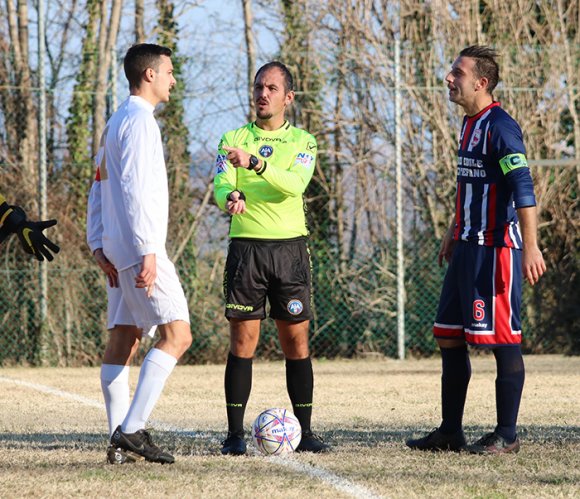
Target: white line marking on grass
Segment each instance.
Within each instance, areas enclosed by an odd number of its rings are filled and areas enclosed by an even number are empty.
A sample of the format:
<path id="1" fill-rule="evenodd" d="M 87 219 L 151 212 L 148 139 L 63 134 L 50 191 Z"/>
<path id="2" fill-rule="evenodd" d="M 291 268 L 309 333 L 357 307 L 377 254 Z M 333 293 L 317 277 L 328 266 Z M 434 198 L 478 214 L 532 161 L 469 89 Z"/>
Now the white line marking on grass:
<path id="1" fill-rule="evenodd" d="M 281 458 L 275 458 L 278 464 L 298 472 L 320 480 L 327 484 L 344 493 L 356 498 L 367 499 L 379 499 L 381 496 L 375 494 L 370 490 L 364 486 L 358 485 L 327 470 L 298 461 L 293 458 Z"/>
<path id="2" fill-rule="evenodd" d="M 0 376 L 0 381 L 16 384 L 16 385 L 23 386 L 45 393 L 58 396 L 67 399 L 75 401 L 88 406 L 104 410 L 105 408 L 104 404 L 95 400 L 48 386 L 30 382 L 8 377 Z"/>
<path id="3" fill-rule="evenodd" d="M 364 486 L 358 485 L 327 470 L 305 463 L 300 462 L 289 456 L 287 457 L 271 457 L 271 461 L 279 465 L 320 480 L 333 487 L 337 490 L 355 498 L 376 499 L 382 497 L 375 494 Z M 104 404 L 93 399 L 48 386 L 4 376 L 0 376 L 0 382 L 10 383 L 33 389 L 37 391 L 81 403 L 81 404 L 95 408 L 105 410 Z M 168 431 L 172 431 L 194 437 L 203 435 L 198 432 L 183 429 L 158 421 L 151 421 L 156 428 Z"/>
<path id="4" fill-rule="evenodd" d="M 71 400 L 88 406 L 106 411 L 105 405 L 99 401 L 48 386 L 17 379 L 8 377 L 0 376 L 0 381 L 11 383 L 33 389 L 40 392 Z M 187 430 L 156 420 L 150 420 L 151 424 L 157 429 L 163 431 L 169 431 L 178 433 L 184 436 L 190 436 L 194 437 L 200 433 L 191 430 Z"/>

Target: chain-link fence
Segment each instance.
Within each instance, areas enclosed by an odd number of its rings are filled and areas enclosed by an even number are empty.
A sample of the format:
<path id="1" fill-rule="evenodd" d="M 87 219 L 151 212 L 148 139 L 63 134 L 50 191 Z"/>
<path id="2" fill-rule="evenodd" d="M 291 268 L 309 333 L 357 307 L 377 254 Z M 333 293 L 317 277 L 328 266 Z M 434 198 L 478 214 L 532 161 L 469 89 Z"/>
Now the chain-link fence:
<path id="1" fill-rule="evenodd" d="M 107 340 L 105 278 L 89 260 L 84 268 L 68 269 L 50 267 L 49 273 L 48 315 L 44 324 L 40 316 L 37 266 L 21 260 L 17 268 L 0 270 L 3 286 L 0 302 L 0 365 L 24 364 L 93 365 L 98 363 Z M 315 282 L 314 309 L 315 316 L 311 328 L 311 346 L 314 356 L 322 357 L 378 355 L 397 357 L 397 328 L 394 263 L 392 255 L 385 251 L 364 261 L 353 262 L 347 272 L 341 274 L 335 262 L 313 256 L 313 266 Z M 182 361 L 188 363 L 221 362 L 227 355 L 229 336 L 227 321 L 223 315 L 223 300 L 221 294 L 221 272 L 226 255 L 213 261 L 211 268 L 204 262 L 197 271 L 184 264 L 178 268 L 189 302 L 194 342 Z M 406 351 L 412 355 L 429 355 L 436 350 L 431 328 L 437 305 L 443 273 L 435 264 L 439 243 L 432 238 L 407 241 L 405 280 L 406 298 L 405 303 Z M 550 337 L 547 330 L 531 328 L 524 308 L 524 343 L 530 351 L 567 351 L 566 338 Z M 266 319 L 257 354 L 261 358 L 279 358 L 281 354 L 273 321 Z"/>
<path id="2" fill-rule="evenodd" d="M 308 65 L 290 60 L 299 88 L 290 119 L 316 135 L 320 145 L 317 171 L 306 194 L 314 281 L 314 319 L 311 325 L 311 348 L 316 357 L 379 355 L 397 357 L 398 349 L 395 200 L 398 187 L 403 192 L 405 354 L 430 356 L 436 349 L 431 331 L 444 271 L 436 265 L 439 241 L 453 211 L 455 152 L 459 115 L 446 99 L 443 75 L 458 48 L 439 43 L 403 44 L 400 67 L 395 67 L 394 44 L 380 39 L 377 46 L 360 37 L 369 31 L 353 31 L 357 43 L 340 49 L 320 42 Z M 51 70 L 45 91 L 47 102 L 47 128 L 38 127 L 39 92 L 34 63 L 25 71 L 17 53 L 6 50 L 0 56 L 0 190 L 12 203 L 22 205 L 33 219 L 38 212 L 38 134 L 47 136 L 48 216 L 59 219 L 58 226 L 47 233 L 63 247 L 56 260 L 44 268 L 24 256 L 13 237 L 1 247 L 0 364 L 97 365 L 107 340 L 105 281 L 84 243 L 86 198 L 95 172 L 90 153 L 99 121 L 94 114 L 98 98 L 105 116 L 128 94 L 120 66 L 124 50 L 115 53 L 104 93 L 94 87 L 96 69 L 103 59 L 83 43 L 83 51 L 69 52 L 62 60 L 47 56 Z M 228 219 L 211 201 L 213 158 L 221 134 L 247 121 L 248 98 L 243 49 L 210 41 L 174 58 L 179 85 L 172 94 L 171 104 L 157 113 L 165 143 L 171 195 L 168 251 L 176 263 L 189 303 L 194 342 L 182 361 L 187 363 L 216 362 L 226 358 L 229 338 L 228 325 L 223 315 L 222 274 L 226 254 Z M 523 127 L 530 160 L 549 160 L 546 166 L 532 167 L 539 204 L 540 242 L 550 270 L 537 287 L 525 287 L 523 315 L 524 347 L 529 352 L 580 352 L 578 202 L 579 159 L 565 164 L 557 160 L 578 158 L 576 139 L 580 141 L 578 70 L 580 48 L 576 44 L 504 48 L 500 64 L 506 68 L 497 95 Z M 264 359 L 281 356 L 273 321 L 265 320 L 258 355 Z M 402 121 L 398 130 L 394 128 L 395 71 L 401 74 Z M 396 134 L 402 136 L 403 185 L 395 183 L 394 147 Z M 258 54 L 264 62 L 285 54 L 283 48 Z M 315 36 L 325 33 L 322 25 Z"/>

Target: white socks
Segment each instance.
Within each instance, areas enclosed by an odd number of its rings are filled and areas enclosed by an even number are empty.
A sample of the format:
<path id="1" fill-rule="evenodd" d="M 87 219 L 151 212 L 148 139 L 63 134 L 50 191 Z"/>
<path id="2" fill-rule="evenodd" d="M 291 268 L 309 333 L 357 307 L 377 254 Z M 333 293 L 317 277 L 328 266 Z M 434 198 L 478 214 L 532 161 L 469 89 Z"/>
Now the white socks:
<path id="1" fill-rule="evenodd" d="M 152 411 L 160 396 L 165 383 L 175 366 L 177 362 L 176 358 L 158 349 L 154 348 L 149 351 L 145 358 L 141 369 L 138 383 L 134 397 L 128 412 L 122 424 L 122 431 L 125 433 L 132 433 L 145 428 L 148 419 Z"/>
<path id="2" fill-rule="evenodd" d="M 122 423 L 129 409 L 130 402 L 129 379 L 129 366 L 108 364 L 102 364 L 101 369 L 101 385 L 104 397 L 109 427 L 109 435 L 112 435 L 117 426 Z"/>

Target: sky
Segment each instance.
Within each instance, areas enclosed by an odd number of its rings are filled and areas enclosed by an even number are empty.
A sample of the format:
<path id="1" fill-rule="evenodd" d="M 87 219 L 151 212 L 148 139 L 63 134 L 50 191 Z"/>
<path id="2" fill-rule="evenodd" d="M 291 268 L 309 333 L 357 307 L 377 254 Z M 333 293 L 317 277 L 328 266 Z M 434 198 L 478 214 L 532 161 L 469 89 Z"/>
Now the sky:
<path id="1" fill-rule="evenodd" d="M 192 138 L 192 155 L 197 156 L 206 153 L 213 155 L 222 133 L 245 124 L 248 103 L 247 92 L 246 60 L 243 16 L 241 0 L 205 0 L 198 6 L 190 6 L 176 12 L 180 31 L 179 55 L 188 58 L 181 77 L 186 80 L 186 119 Z M 257 62 L 258 66 L 270 60 L 278 50 L 279 44 L 276 32 L 280 28 L 270 14 L 254 6 L 254 13 Z M 123 29 L 119 41 L 119 59 L 118 96 L 120 103 L 128 94 L 120 63 L 124 51 L 132 42 L 129 37 L 132 31 L 130 24 Z M 154 41 L 155 20 L 150 17 L 146 31 L 153 34 L 150 41 Z M 123 17 L 132 23 L 132 2 L 125 5 L 127 10 Z M 146 0 L 146 12 L 154 11 L 154 0 Z"/>
<path id="2" fill-rule="evenodd" d="M 185 0 L 175 12 L 179 28 L 179 55 L 186 58 L 181 77 L 186 83 L 186 123 L 190 131 L 192 156 L 213 156 L 221 135 L 228 130 L 242 126 L 246 121 L 248 101 L 243 13 L 241 0 Z M 61 114 L 61 123 L 66 119 L 80 61 L 81 45 L 87 15 L 82 1 L 72 21 L 64 67 L 60 74 L 60 79 L 54 86 L 55 109 Z M 257 62 L 258 66 L 272 59 L 278 51 L 280 26 L 275 16 L 276 8 L 274 1 L 267 10 L 257 8 L 254 1 L 253 9 Z M 117 41 L 117 52 L 115 88 L 117 105 L 128 96 L 128 87 L 123 73 L 122 59 L 127 49 L 134 41 L 134 3 L 126 0 L 123 4 L 121 27 Z M 52 0 L 45 0 L 48 48 L 53 58 L 60 52 L 61 35 L 66 17 L 63 13 L 61 4 Z M 146 24 L 147 42 L 156 42 L 157 25 L 155 0 L 145 0 Z M 33 66 L 37 56 L 36 28 L 37 24 L 36 8 L 29 10 L 30 26 L 30 44 Z M 65 148 L 66 139 L 62 130 L 56 140 Z M 46 58 L 47 84 L 50 84 L 51 67 Z"/>

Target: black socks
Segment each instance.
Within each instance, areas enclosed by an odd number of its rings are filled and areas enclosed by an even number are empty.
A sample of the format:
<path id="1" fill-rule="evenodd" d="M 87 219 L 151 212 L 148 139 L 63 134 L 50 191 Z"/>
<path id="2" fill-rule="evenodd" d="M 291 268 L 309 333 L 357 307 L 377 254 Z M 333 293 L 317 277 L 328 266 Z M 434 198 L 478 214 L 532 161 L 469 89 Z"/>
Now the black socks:
<path id="1" fill-rule="evenodd" d="M 493 351 L 497 366 L 496 389 L 497 424 L 495 431 L 510 443 L 516 439 L 516 425 L 525 377 L 525 370 L 520 346 L 510 346 L 495 347 Z M 467 390 L 471 374 L 471 368 L 467 346 L 455 348 L 441 348 L 443 373 L 442 374 L 442 410 L 443 420 L 440 427 L 441 432 L 445 434 L 451 434 L 460 430 L 462 426 L 462 420 Z"/>
<path id="2" fill-rule="evenodd" d="M 441 348 L 442 364 L 442 383 L 441 387 L 442 399 L 442 422 L 440 427 L 440 431 L 445 434 L 453 434 L 462 429 L 462 421 L 468 385 L 471 377 L 471 366 L 467 346 L 452 348 Z"/>
<path id="3" fill-rule="evenodd" d="M 516 426 L 519 409 L 525 378 L 525 370 L 520 345 L 516 346 L 506 346 L 492 349 L 497 363 L 496 391 L 497 423 L 498 423 L 495 432 L 511 443 L 516 439 Z"/>
<path id="4" fill-rule="evenodd" d="M 234 433 L 242 433 L 245 409 L 250 395 L 252 380 L 252 359 L 241 358 L 229 353 L 226 366 L 224 383 L 225 387 L 227 417 L 228 421 L 228 431 Z M 303 432 L 310 431 L 313 394 L 313 373 L 311 359 L 309 358 L 296 360 L 286 359 L 286 376 L 288 393 L 291 401 L 293 411 L 300 423 Z"/>
<path id="5" fill-rule="evenodd" d="M 303 433 L 311 430 L 311 420 L 313 396 L 313 371 L 310 357 L 296 360 L 286 359 L 286 375 L 287 387 L 294 413 L 301 425 Z"/>
<path id="6" fill-rule="evenodd" d="M 224 383 L 225 389 L 227 417 L 228 419 L 228 431 L 232 433 L 243 433 L 243 422 L 245 410 L 250 394 L 252 382 L 252 358 L 246 358 L 236 357 L 230 352 L 227 360 Z"/>

